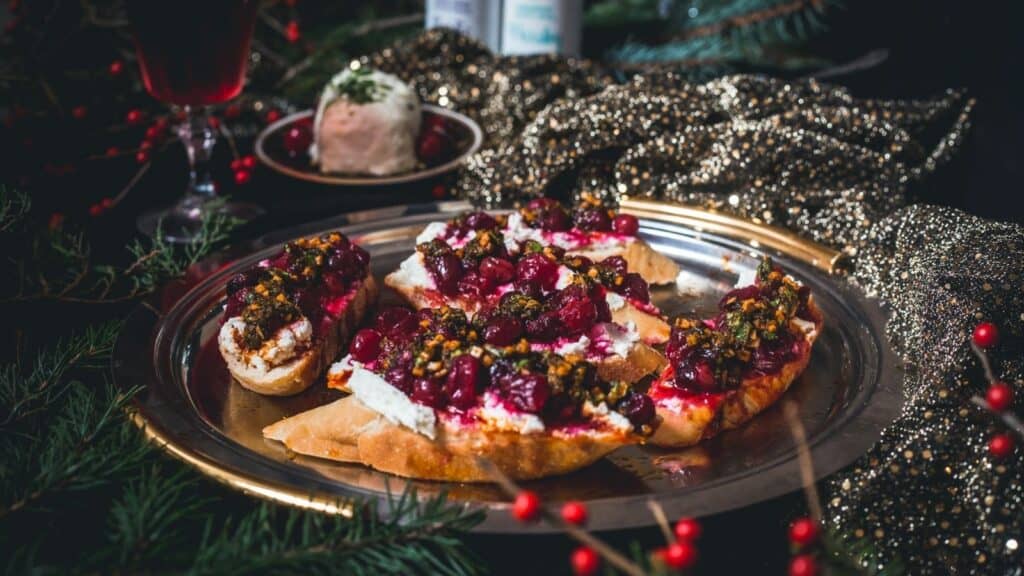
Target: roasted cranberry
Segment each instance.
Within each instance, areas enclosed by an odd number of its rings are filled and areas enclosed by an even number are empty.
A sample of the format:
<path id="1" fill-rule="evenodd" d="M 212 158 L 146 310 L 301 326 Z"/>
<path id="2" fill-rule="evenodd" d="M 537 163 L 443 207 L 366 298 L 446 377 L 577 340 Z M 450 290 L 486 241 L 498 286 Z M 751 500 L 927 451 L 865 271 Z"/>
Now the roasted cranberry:
<path id="1" fill-rule="evenodd" d="M 795 346 L 798 344 L 788 338 L 780 337 L 774 342 L 764 342 L 753 352 L 751 362 L 751 369 L 757 372 L 765 374 L 773 374 L 779 371 L 784 364 L 796 355 Z"/>
<path id="2" fill-rule="evenodd" d="M 415 332 L 419 323 L 417 316 L 410 309 L 399 307 L 390 307 L 381 311 L 378 315 L 375 324 L 377 331 L 392 340 L 403 341 L 411 337 Z"/>
<path id="3" fill-rule="evenodd" d="M 326 264 L 326 268 L 331 271 L 337 272 L 349 279 L 356 279 L 365 276 L 369 260 L 369 256 L 364 249 L 357 245 L 351 244 L 343 248 L 339 247 L 332 250 L 328 256 Z"/>
<path id="4" fill-rule="evenodd" d="M 335 294 L 343 293 L 347 288 L 347 283 L 345 277 L 342 273 L 328 271 L 323 276 L 324 285 L 330 293 Z"/>
<path id="5" fill-rule="evenodd" d="M 622 400 L 618 407 L 618 411 L 628 418 L 633 425 L 637 426 L 641 426 L 650 422 L 655 417 L 655 407 L 653 402 L 646 394 L 634 393 Z"/>
<path id="6" fill-rule="evenodd" d="M 612 228 L 616 233 L 629 236 L 633 236 L 636 235 L 639 229 L 639 224 L 638 220 L 635 216 L 628 214 L 618 214 L 612 221 Z"/>
<path id="7" fill-rule="evenodd" d="M 477 299 L 481 299 L 488 295 L 494 286 L 491 281 L 476 272 L 468 272 L 459 282 L 459 293 Z"/>
<path id="8" fill-rule="evenodd" d="M 438 408 L 443 406 L 443 396 L 440 384 L 428 378 L 418 378 L 413 381 L 412 393 L 409 395 L 413 401 L 434 408 Z"/>
<path id="9" fill-rule="evenodd" d="M 516 286 L 525 288 L 529 287 L 546 291 L 552 290 L 557 282 L 558 276 L 558 265 L 540 254 L 531 254 L 521 259 L 516 266 Z"/>
<path id="10" fill-rule="evenodd" d="M 290 254 L 286 251 L 284 251 L 270 260 L 270 267 L 282 270 L 287 270 L 290 262 Z"/>
<path id="11" fill-rule="evenodd" d="M 435 164 L 440 162 L 446 154 L 450 144 L 447 138 L 443 135 L 434 131 L 423 133 L 418 142 L 417 149 L 417 155 L 419 159 L 428 164 Z"/>
<path id="12" fill-rule="evenodd" d="M 596 308 L 597 312 L 596 322 L 611 322 L 612 318 L 611 311 L 606 298 L 606 290 L 603 286 L 595 285 L 591 291 L 590 297 Z"/>
<path id="13" fill-rule="evenodd" d="M 311 288 L 298 288 L 293 291 L 291 298 L 301 310 L 304 315 L 311 318 L 320 315 L 322 308 L 322 304 L 321 300 L 322 294 L 319 289 Z"/>
<path id="14" fill-rule="evenodd" d="M 515 277 L 516 269 L 512 263 L 504 259 L 490 256 L 483 258 L 479 266 L 479 273 L 484 277 L 488 279 L 496 285 L 500 285 L 508 283 Z"/>
<path id="15" fill-rule="evenodd" d="M 525 328 L 526 332 L 531 339 L 541 341 L 550 341 L 557 337 L 559 330 L 560 324 L 555 312 L 545 312 L 537 317 L 525 322 Z"/>
<path id="16" fill-rule="evenodd" d="M 594 303 L 581 286 L 570 286 L 561 292 L 556 300 L 556 313 L 558 319 L 566 331 L 566 336 L 573 336 L 589 330 L 597 320 L 598 312 Z"/>
<path id="17" fill-rule="evenodd" d="M 601 208 L 590 208 L 579 210 L 575 216 L 575 223 L 577 227 L 583 230 L 606 232 L 611 230 L 611 220 L 606 209 Z"/>
<path id="18" fill-rule="evenodd" d="M 385 380 L 389 383 L 405 393 L 408 394 L 412 391 L 412 377 L 408 370 L 403 366 L 399 366 L 390 369 L 385 375 Z"/>
<path id="19" fill-rule="evenodd" d="M 628 268 L 628 263 L 620 256 L 611 256 L 601 261 L 600 266 L 611 270 L 618 275 L 626 275 Z"/>
<path id="20" fill-rule="evenodd" d="M 259 271 L 256 269 L 249 269 L 233 276 L 227 283 L 227 293 L 232 294 L 244 288 L 251 287 L 257 284 L 259 279 Z"/>
<path id="21" fill-rule="evenodd" d="M 760 289 L 755 285 L 752 285 L 734 289 L 726 293 L 719 302 L 719 307 L 724 307 L 728 301 L 734 299 L 737 303 L 747 299 L 756 298 L 760 295 Z"/>
<path id="22" fill-rule="evenodd" d="M 481 230 L 498 228 L 497 222 L 492 216 L 484 212 L 478 211 L 467 214 L 463 220 L 466 227 L 472 230 Z"/>
<path id="23" fill-rule="evenodd" d="M 523 327 L 520 321 L 501 315 L 490 318 L 483 332 L 484 340 L 488 343 L 497 346 L 508 346 L 516 342 L 522 334 Z"/>
<path id="24" fill-rule="evenodd" d="M 481 379 L 482 373 L 479 360 L 468 354 L 463 354 L 454 358 L 451 362 L 450 370 L 443 391 L 450 405 L 463 410 L 473 407 L 476 403 L 476 391 Z"/>
<path id="25" fill-rule="evenodd" d="M 380 352 L 381 344 L 381 334 L 374 329 L 365 328 L 358 331 L 353 338 L 349 348 L 349 352 L 354 359 L 362 363 L 368 363 L 376 360 Z"/>
<path id="26" fill-rule="evenodd" d="M 622 295 L 628 298 L 639 302 L 646 303 L 650 303 L 650 296 L 648 284 L 638 273 L 629 273 L 625 275 L 624 281 L 620 289 Z"/>
<path id="27" fill-rule="evenodd" d="M 246 304 L 245 300 L 248 293 L 248 288 L 242 288 L 229 294 L 225 307 L 225 317 L 228 318 L 239 316 L 245 308 Z"/>
<path id="28" fill-rule="evenodd" d="M 544 375 L 529 373 L 525 374 L 519 373 L 513 373 L 502 378 L 500 385 L 505 397 L 513 403 L 519 409 L 536 414 L 542 410 L 550 395 L 547 379 Z"/>
<path id="29" fill-rule="evenodd" d="M 427 267 L 437 286 L 438 290 L 447 295 L 455 295 L 458 291 L 458 284 L 464 273 L 461 261 L 454 253 L 440 253 L 427 258 Z"/>

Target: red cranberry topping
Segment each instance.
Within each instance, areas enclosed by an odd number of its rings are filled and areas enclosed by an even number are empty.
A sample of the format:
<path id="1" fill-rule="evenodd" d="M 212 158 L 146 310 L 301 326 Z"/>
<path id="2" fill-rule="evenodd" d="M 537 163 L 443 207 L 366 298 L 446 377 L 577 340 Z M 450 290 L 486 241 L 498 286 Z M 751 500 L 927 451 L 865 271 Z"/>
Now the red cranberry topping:
<path id="1" fill-rule="evenodd" d="M 366 273 L 367 266 L 369 262 L 369 256 L 363 248 L 353 243 L 333 248 L 327 259 L 326 266 L 327 270 L 337 272 L 349 279 L 358 279 L 363 277 Z"/>
<path id="2" fill-rule="evenodd" d="M 601 261 L 600 266 L 611 270 L 619 275 L 623 275 L 627 274 L 628 266 L 626 261 L 620 256 L 611 256 Z"/>
<path id="3" fill-rule="evenodd" d="M 484 340 L 488 343 L 497 346 L 508 346 L 515 343 L 522 334 L 523 326 L 518 320 L 504 316 L 497 315 L 491 318 L 485 327 L 483 332 Z"/>
<path id="4" fill-rule="evenodd" d="M 576 212 L 575 221 L 577 227 L 583 230 L 606 232 L 611 230 L 612 224 L 607 210 L 600 208 L 588 208 Z"/>
<path id="5" fill-rule="evenodd" d="M 628 418 L 634 426 L 641 426 L 652 421 L 656 412 L 654 404 L 650 397 L 645 394 L 634 393 L 622 400 L 617 410 Z"/>
<path id="6" fill-rule="evenodd" d="M 540 254 L 531 254 L 521 259 L 516 266 L 516 286 L 526 290 L 530 289 L 548 291 L 552 290 L 557 282 L 558 276 L 558 265 Z"/>
<path id="7" fill-rule="evenodd" d="M 553 232 L 570 230 L 572 224 L 568 213 L 564 207 L 556 200 L 548 198 L 538 198 L 529 202 L 526 207 L 528 211 L 534 213 L 534 217 L 530 222 L 533 227 Z"/>
<path id="8" fill-rule="evenodd" d="M 478 359 L 468 354 L 463 354 L 452 359 L 448 376 L 443 391 L 450 405 L 456 408 L 464 410 L 471 408 L 476 404 L 476 398 L 477 388 L 481 381 L 483 373 Z"/>
<path id="9" fill-rule="evenodd" d="M 389 339 L 399 341 L 403 341 L 412 337 L 416 332 L 419 322 L 415 314 L 410 309 L 399 307 L 390 307 L 381 311 L 378 315 L 375 324 L 377 331 Z"/>
<path id="10" fill-rule="evenodd" d="M 418 378 L 413 381 L 412 393 L 409 395 L 413 401 L 427 406 L 433 408 L 438 408 L 443 407 L 443 396 L 440 384 L 430 379 L 424 378 Z"/>
<path id="11" fill-rule="evenodd" d="M 458 283 L 460 293 L 475 299 L 483 299 L 493 290 L 494 284 L 487 278 L 476 272 L 469 272 Z"/>
<path id="12" fill-rule="evenodd" d="M 635 236 L 639 229 L 639 224 L 638 220 L 635 216 L 628 214 L 619 214 L 612 220 L 612 228 L 616 233 L 629 236 Z"/>
<path id="13" fill-rule="evenodd" d="M 434 131 L 429 131 L 420 136 L 417 146 L 417 155 L 419 159 L 428 164 L 437 164 L 446 156 L 450 147 L 450 142 L 445 136 L 438 132 Z"/>
<path id="14" fill-rule="evenodd" d="M 760 289 L 755 284 L 743 287 L 734 289 L 725 294 L 719 302 L 719 308 L 724 307 L 729 300 L 738 301 L 742 301 L 747 299 L 756 298 L 760 295 Z"/>
<path id="15" fill-rule="evenodd" d="M 606 289 L 600 285 L 595 285 L 592 289 L 590 296 L 591 301 L 594 303 L 597 311 L 597 322 L 612 322 L 612 314 L 606 298 Z"/>
<path id="16" fill-rule="evenodd" d="M 352 341 L 349 348 L 350 353 L 354 359 L 362 363 L 369 363 L 377 359 L 381 348 L 381 334 L 373 329 L 364 328 L 357 332 Z"/>
<path id="17" fill-rule="evenodd" d="M 498 227 L 497 221 L 490 215 L 484 212 L 478 211 L 467 214 L 463 220 L 464 224 L 468 229 L 475 230 L 493 229 Z"/>
<path id="18" fill-rule="evenodd" d="M 248 293 L 248 288 L 241 288 L 231 293 L 230 291 L 225 307 L 225 318 L 229 318 L 239 316 L 246 306 L 246 296 Z"/>
<path id="19" fill-rule="evenodd" d="M 650 297 L 649 288 L 646 281 L 637 273 L 629 273 L 625 275 L 623 284 L 620 288 L 620 292 L 626 297 L 644 303 L 650 303 Z"/>
<path id="20" fill-rule="evenodd" d="M 412 391 L 412 377 L 407 367 L 401 366 L 397 366 L 392 368 L 384 375 L 384 379 L 389 383 L 405 393 L 408 394 Z"/>
<path id="21" fill-rule="evenodd" d="M 314 287 L 308 288 L 298 288 L 293 291 L 292 298 L 304 315 L 311 319 L 319 317 L 322 312 L 322 291 Z"/>
<path id="22" fill-rule="evenodd" d="M 532 413 L 538 413 L 542 410 L 550 395 L 550 391 L 546 376 L 533 373 L 512 373 L 501 378 L 499 384 L 504 396 L 520 409 Z"/>
<path id="23" fill-rule="evenodd" d="M 330 293 L 335 294 L 339 294 L 345 292 L 348 286 L 344 275 L 336 272 L 328 272 L 323 275 L 324 284 Z"/>
<path id="24" fill-rule="evenodd" d="M 233 276 L 227 283 L 227 292 L 229 295 L 237 292 L 245 288 L 255 286 L 259 280 L 259 271 L 256 269 L 249 269 Z"/>
<path id="25" fill-rule="evenodd" d="M 488 279 L 496 285 L 501 285 L 510 282 L 515 276 L 516 272 L 516 268 L 512 263 L 505 259 L 488 256 L 481 261 L 479 268 L 479 273 L 484 277 Z"/>
<path id="26" fill-rule="evenodd" d="M 581 286 L 570 286 L 561 292 L 556 299 L 553 306 L 559 320 L 566 330 L 566 336 L 574 336 L 589 330 L 597 320 L 598 312 L 596 306 Z"/>
<path id="27" fill-rule="evenodd" d="M 458 291 L 458 284 L 464 273 L 461 261 L 454 253 L 440 253 L 426 257 L 426 265 L 437 286 L 438 290 L 447 295 L 455 295 Z"/>
<path id="28" fill-rule="evenodd" d="M 540 314 L 537 318 L 526 321 L 525 326 L 526 332 L 531 339 L 541 341 L 549 341 L 555 339 L 558 335 L 560 324 L 555 312 L 551 311 Z"/>
<path id="29" fill-rule="evenodd" d="M 289 266 L 290 260 L 290 255 L 286 250 L 275 257 L 270 261 L 270 267 L 282 270 L 287 270 Z"/>
<path id="30" fill-rule="evenodd" d="M 675 366 L 676 374 L 676 382 L 686 387 L 707 391 L 714 391 L 717 387 L 717 383 L 711 366 L 708 362 L 701 359 L 697 359 L 691 353 L 684 362 L 679 363 Z"/>

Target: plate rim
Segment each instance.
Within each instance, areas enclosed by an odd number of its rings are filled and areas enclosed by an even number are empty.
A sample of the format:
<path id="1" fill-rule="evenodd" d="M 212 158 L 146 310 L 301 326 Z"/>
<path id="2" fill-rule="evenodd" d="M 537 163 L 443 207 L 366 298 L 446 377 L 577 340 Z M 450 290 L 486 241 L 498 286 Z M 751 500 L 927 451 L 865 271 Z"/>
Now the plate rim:
<path id="1" fill-rule="evenodd" d="M 479 124 L 469 117 L 459 112 L 431 104 L 423 103 L 420 109 L 458 121 L 469 129 L 472 135 L 472 141 L 465 151 L 452 160 L 424 170 L 390 176 L 375 177 L 371 176 L 347 176 L 305 172 L 294 169 L 277 161 L 266 152 L 264 144 L 269 135 L 281 127 L 313 115 L 315 111 L 311 109 L 302 110 L 285 116 L 266 126 L 258 135 L 254 145 L 255 154 L 262 163 L 282 175 L 305 181 L 342 187 L 372 187 L 402 184 L 419 181 L 443 174 L 457 168 L 480 149 L 483 143 L 483 132 Z"/>
<path id="2" fill-rule="evenodd" d="M 133 401 L 132 421 L 143 430 L 148 438 L 156 442 L 174 456 L 199 469 L 203 474 L 242 492 L 279 503 L 350 517 L 356 499 L 374 498 L 374 492 L 324 479 L 340 489 L 331 493 L 273 481 L 249 471 L 238 470 L 175 438 L 146 416 L 138 395 Z M 820 454 L 819 444 L 858 444 L 860 455 L 881 438 L 881 430 L 895 419 L 903 402 L 902 379 L 895 353 L 881 331 L 869 331 L 880 358 L 871 394 L 851 409 L 835 424 L 831 435 L 822 434 L 808 447 L 815 456 L 815 479 L 820 480 L 856 459 L 842 459 Z M 244 244 L 243 258 L 273 245 L 328 227 L 347 227 L 355 233 L 378 223 L 378 216 L 392 216 L 395 220 L 419 214 L 435 214 L 441 217 L 468 208 L 466 202 L 438 202 L 418 205 L 390 207 L 346 214 L 269 234 Z M 157 376 L 153 355 L 160 325 L 180 307 L 214 284 L 216 273 L 206 277 L 184 295 L 163 315 L 153 303 L 143 302 L 130 315 L 116 345 L 112 358 L 116 384 L 123 386 L 138 384 L 123 377 L 120 363 L 126 356 L 123 350 L 130 340 L 148 352 L 150 375 Z M 732 477 L 670 493 L 594 499 L 593 503 L 624 498 L 628 501 L 658 499 L 669 509 L 678 508 L 680 499 L 690 499 L 728 480 L 731 485 L 753 484 L 761 473 L 768 473 L 792 464 L 793 456 L 784 454 L 754 469 Z M 839 254 L 833 250 L 794 235 L 809 252 L 797 252 L 793 257 L 819 273 L 841 291 L 859 295 L 857 305 L 872 304 L 864 310 L 874 328 L 884 328 L 884 313 L 879 305 L 845 283 L 836 281 L 829 272 L 832 265 L 806 255 L 811 252 L 820 255 Z M 699 514 L 717 513 L 752 504 L 800 489 L 790 483 L 777 482 L 750 501 L 712 505 L 713 509 Z M 531 526 L 499 520 L 476 527 L 475 531 L 487 533 L 557 532 L 556 528 L 544 524 Z M 752 221 L 695 207 L 685 207 L 689 217 L 712 217 L 721 223 L 734 221 L 749 225 Z M 863 422 L 861 416 L 879 392 L 896 402 Z M 508 516 L 501 512 L 508 504 L 451 501 L 454 506 L 487 509 L 494 516 Z M 652 525 L 655 520 L 651 517 L 644 521 L 631 521 L 591 527 L 596 531 L 634 528 Z M 759 249 L 764 248 L 741 227 L 736 230 L 735 243 Z M 854 434 L 838 434 L 851 426 L 866 428 L 872 439 L 868 444 Z M 673 213 L 681 205 L 665 204 L 665 219 L 671 222 L 682 217 Z M 254 453 L 254 457 L 268 461 L 251 461 L 254 466 L 285 465 Z M 647 217 L 659 204 L 641 201 Z M 379 495 L 375 498 L 380 509 L 387 509 L 388 498 Z M 139 330 L 148 330 L 144 345 L 139 343 Z M 676 223 L 702 234 L 694 225 Z M 403 484 L 405 479 L 395 477 L 395 484 Z M 158 401 L 158 406 L 165 410 L 170 407 Z M 712 236 L 725 236 L 720 231 Z M 232 442 L 240 450 L 247 449 Z"/>

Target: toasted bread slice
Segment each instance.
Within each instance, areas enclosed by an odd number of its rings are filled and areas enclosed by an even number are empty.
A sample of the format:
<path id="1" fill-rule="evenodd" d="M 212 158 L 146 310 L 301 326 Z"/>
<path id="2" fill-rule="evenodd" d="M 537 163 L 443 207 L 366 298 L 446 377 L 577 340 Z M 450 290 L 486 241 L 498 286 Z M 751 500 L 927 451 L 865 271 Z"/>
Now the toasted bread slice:
<path id="1" fill-rule="evenodd" d="M 637 442 L 637 437 L 613 431 L 593 430 L 568 433 L 548 432 L 532 434 L 489 430 L 473 425 L 445 424 L 439 427 L 437 437 L 433 440 L 394 423 L 364 405 L 354 395 L 291 417 L 264 428 L 263 437 L 281 442 L 293 452 L 344 462 L 360 463 L 388 473 L 411 478 L 457 482 L 488 482 L 494 480 L 480 460 L 489 461 L 514 480 L 527 480 L 569 473 L 593 463 L 622 445 Z"/>
<path id="2" fill-rule="evenodd" d="M 662 420 L 649 443 L 664 447 L 684 447 L 696 444 L 715 435 L 722 430 L 737 428 L 777 401 L 793 382 L 805 369 L 810 359 L 812 346 L 823 325 L 823 316 L 811 298 L 807 305 L 814 319 L 815 331 L 805 334 L 806 346 L 797 358 L 783 365 L 778 373 L 756 376 L 743 379 L 739 387 L 719 394 L 705 395 L 694 401 L 688 401 L 659 397 L 657 389 L 661 382 L 670 381 L 673 376 L 673 369 L 668 366 L 648 393 L 655 401 L 656 411 Z"/>
<path id="3" fill-rule="evenodd" d="M 679 265 L 669 257 L 656 251 L 648 244 L 639 238 L 634 241 L 600 248 L 588 247 L 577 250 L 568 250 L 570 254 L 584 256 L 595 261 L 599 261 L 611 256 L 621 256 L 627 263 L 629 271 L 637 273 L 647 282 L 653 285 L 670 284 L 675 282 L 680 272 Z"/>
<path id="4" fill-rule="evenodd" d="M 672 329 L 667 322 L 659 316 L 642 311 L 627 300 L 623 307 L 612 311 L 612 322 L 621 325 L 626 325 L 630 322 L 634 323 L 641 338 L 644 343 L 652 345 L 662 344 L 668 341 Z"/>
<path id="5" fill-rule="evenodd" d="M 356 283 L 344 297 L 348 301 L 342 304 L 341 312 L 330 321 L 320 338 L 313 342 L 310 348 L 296 357 L 282 364 L 266 369 L 254 366 L 232 349 L 227 339 L 234 338 L 234 334 L 224 332 L 232 330 L 228 324 L 222 326 L 219 341 L 220 351 L 232 376 L 244 387 L 261 394 L 279 396 L 294 395 L 308 388 L 329 365 L 339 357 L 343 347 L 354 332 L 371 304 L 376 301 L 378 289 L 375 279 L 370 275 Z"/>

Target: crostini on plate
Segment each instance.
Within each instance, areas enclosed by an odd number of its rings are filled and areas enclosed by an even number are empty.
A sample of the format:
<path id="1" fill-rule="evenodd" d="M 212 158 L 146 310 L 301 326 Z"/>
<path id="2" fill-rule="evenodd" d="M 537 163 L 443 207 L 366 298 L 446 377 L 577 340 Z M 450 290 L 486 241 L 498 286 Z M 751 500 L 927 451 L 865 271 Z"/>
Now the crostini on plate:
<path id="1" fill-rule="evenodd" d="M 337 232 L 292 241 L 279 253 L 232 277 L 228 282 L 224 321 L 218 335 L 218 347 L 232 376 L 244 387 L 261 394 L 282 396 L 296 394 L 308 388 L 330 363 L 338 358 L 343 347 L 377 296 L 377 285 L 368 271 L 369 257 L 366 251 Z"/>
<path id="2" fill-rule="evenodd" d="M 567 473 L 592 463 L 622 445 L 640 442 L 658 426 L 653 401 L 623 382 L 602 379 L 594 365 L 578 355 L 533 350 L 524 338 L 505 345 L 490 344 L 461 310 L 444 306 L 415 313 L 399 308 L 384 309 L 372 327 L 362 329 L 354 336 L 347 355 L 328 371 L 328 385 L 351 392 L 349 396 L 265 427 L 264 437 L 279 441 L 294 452 L 341 461 L 360 463 L 390 473 L 413 478 L 464 482 L 493 481 L 481 459 L 491 462 L 514 479 L 523 480 Z"/>
<path id="3" fill-rule="evenodd" d="M 417 251 L 385 278 L 385 284 L 397 291 L 415 308 L 449 305 L 463 309 L 470 316 L 496 307 L 507 294 L 517 292 L 538 299 L 542 304 L 576 285 L 587 291 L 596 299 L 602 316 L 611 316 L 603 321 L 625 326 L 634 325 L 643 342 L 656 345 L 667 341 L 670 328 L 651 301 L 648 283 L 641 274 L 629 271 L 630 264 L 621 255 L 611 254 L 598 261 L 584 255 L 572 253 L 537 229 L 534 237 L 512 238 L 507 221 L 521 217 L 521 211 L 506 215 L 492 215 L 482 212 L 465 213 L 449 222 L 430 223 L 417 238 Z M 630 246 L 642 246 L 648 257 L 664 258 L 638 239 L 629 240 Z M 635 231 L 636 218 L 620 214 L 614 221 L 625 219 L 633 224 L 619 224 L 620 229 Z M 585 232 L 573 229 L 568 232 L 578 239 L 610 234 Z M 524 331 L 531 340 L 546 340 L 543 334 L 534 334 L 530 326 L 523 326 Z M 532 326 L 544 332 L 557 328 L 551 324 L 543 328 L 535 321 Z M 678 267 L 669 259 L 670 274 L 678 274 Z M 556 203 L 544 203 L 554 210 L 564 210 Z"/>
<path id="4" fill-rule="evenodd" d="M 715 435 L 720 431 L 738 427 L 778 400 L 809 363 L 812 347 L 822 328 L 824 319 L 809 290 L 766 258 L 760 263 L 754 285 L 733 289 L 720 300 L 718 313 L 714 318 L 702 320 L 676 318 L 666 352 L 669 363 L 647 392 L 663 422 L 651 439 L 652 444 L 669 447 L 690 446 Z"/>

